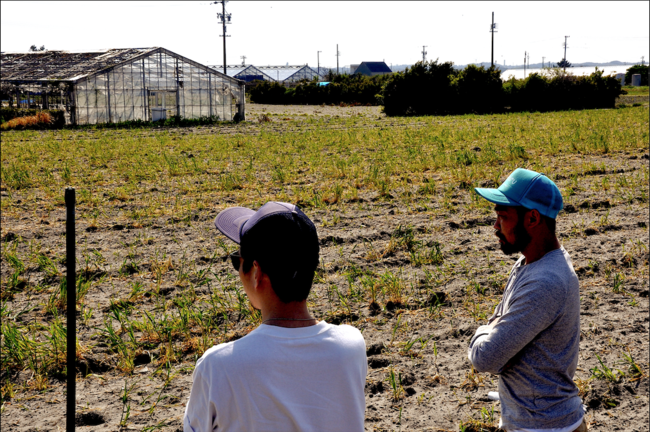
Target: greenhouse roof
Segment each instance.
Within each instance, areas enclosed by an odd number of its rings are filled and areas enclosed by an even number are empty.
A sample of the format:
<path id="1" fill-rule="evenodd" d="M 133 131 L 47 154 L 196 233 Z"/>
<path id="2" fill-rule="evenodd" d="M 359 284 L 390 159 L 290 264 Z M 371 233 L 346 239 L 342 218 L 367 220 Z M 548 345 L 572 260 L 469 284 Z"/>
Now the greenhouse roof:
<path id="1" fill-rule="evenodd" d="M 1 58 L 1 72 L 2 80 L 55 80 L 74 81 L 109 67 L 114 66 L 148 53 L 158 48 L 135 48 L 133 49 L 113 49 L 90 52 L 73 53 L 65 51 L 51 51 L 20 53 L 2 53 Z"/>
<path id="2" fill-rule="evenodd" d="M 306 66 L 301 65 L 299 66 L 258 66 L 257 68 L 261 71 L 267 75 L 271 76 L 275 80 L 280 81 L 284 81 L 289 78 L 293 75 L 300 70 Z"/>
<path id="3" fill-rule="evenodd" d="M 307 71 L 318 76 L 317 72 L 306 65 L 295 65 L 293 66 L 257 66 L 257 69 L 272 77 L 274 79 L 280 81 L 290 80 L 293 76 L 302 71 Z"/>
<path id="4" fill-rule="evenodd" d="M 234 74 L 235 78 L 240 78 L 243 76 L 266 76 L 270 81 L 274 80 L 274 78 L 270 77 L 270 76 L 254 66 L 250 65 L 251 66 L 247 66 L 242 70 Z"/>
<path id="5" fill-rule="evenodd" d="M 279 66 L 253 66 L 258 70 L 271 78 L 275 81 L 284 81 L 290 79 L 299 72 L 307 72 L 311 74 L 318 75 L 317 71 L 306 65 L 281 65 Z M 233 77 L 234 77 L 240 73 L 245 69 L 250 67 L 253 65 L 227 65 L 227 75 Z M 208 67 L 218 70 L 223 70 L 223 66 L 215 65 L 211 65 Z"/>
<path id="6" fill-rule="evenodd" d="M 49 51 L 21 53 L 1 53 L 0 69 L 1 81 L 76 81 L 94 74 L 157 52 L 162 52 L 181 59 L 198 67 L 209 69 L 210 68 L 195 62 L 160 47 L 144 48 L 111 49 L 88 52 Z"/>

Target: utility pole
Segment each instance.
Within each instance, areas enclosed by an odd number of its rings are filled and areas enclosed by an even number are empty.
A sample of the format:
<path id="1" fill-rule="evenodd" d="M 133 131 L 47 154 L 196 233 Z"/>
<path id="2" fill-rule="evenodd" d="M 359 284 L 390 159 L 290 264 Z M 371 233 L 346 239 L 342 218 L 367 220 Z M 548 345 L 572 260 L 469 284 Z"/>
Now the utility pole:
<path id="1" fill-rule="evenodd" d="M 223 38 L 223 63 L 224 75 L 227 75 L 226 49 L 226 38 L 231 36 L 226 34 L 226 24 L 231 24 L 231 14 L 227 14 L 225 10 L 225 5 L 227 2 L 227 0 L 219 0 L 209 4 L 217 4 L 221 3 L 222 7 L 222 13 L 217 13 L 217 17 L 218 17 L 222 26 L 223 34 L 219 36 Z"/>
<path id="2" fill-rule="evenodd" d="M 530 69 L 530 53 L 527 53 L 527 61 L 528 69 Z"/>
<path id="3" fill-rule="evenodd" d="M 320 52 L 323 52 L 321 51 L 317 51 L 317 70 L 320 77 L 320 69 L 319 56 Z"/>
<path id="4" fill-rule="evenodd" d="M 563 61 L 564 67 L 564 72 L 566 72 L 566 49 L 568 48 L 567 39 L 571 36 L 565 36 L 565 43 L 563 44 L 564 48 L 564 63 Z"/>
<path id="5" fill-rule="evenodd" d="M 337 75 L 339 75 L 339 59 L 340 53 L 338 49 L 338 43 L 337 46 L 336 52 L 337 62 Z"/>
<path id="6" fill-rule="evenodd" d="M 426 57 L 427 53 L 426 50 L 427 46 L 423 46 L 422 54 L 423 56 L 423 62 L 426 62 Z"/>
<path id="7" fill-rule="evenodd" d="M 543 55 L 542 68 L 544 68 L 544 64 L 545 58 Z"/>
<path id="8" fill-rule="evenodd" d="M 245 61 L 247 57 L 247 56 L 244 55 L 239 57 L 242 59 L 242 66 L 245 66 Z"/>
<path id="9" fill-rule="evenodd" d="M 492 22 L 491 26 L 490 31 L 492 34 L 492 40 L 491 59 L 491 65 L 494 66 L 494 33 L 496 33 L 497 25 L 494 21 L 494 12 L 492 12 Z"/>
<path id="10" fill-rule="evenodd" d="M 525 52 L 524 61 L 524 80 L 526 77 L 526 62 L 527 52 Z"/>
<path id="11" fill-rule="evenodd" d="M 643 67 L 644 63 L 644 56 L 641 57 L 642 61 L 641 64 Z"/>

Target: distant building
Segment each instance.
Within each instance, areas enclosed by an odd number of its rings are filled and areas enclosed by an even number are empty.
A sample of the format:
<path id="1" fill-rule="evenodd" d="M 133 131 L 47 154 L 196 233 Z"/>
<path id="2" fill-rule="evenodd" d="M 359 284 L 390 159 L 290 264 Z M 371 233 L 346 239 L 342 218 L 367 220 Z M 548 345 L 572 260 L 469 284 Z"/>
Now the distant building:
<path id="1" fill-rule="evenodd" d="M 249 82 L 257 80 L 262 81 L 275 81 L 275 79 L 265 73 L 254 66 L 251 65 L 246 67 L 242 70 L 233 74 L 230 73 L 234 71 L 235 73 L 236 69 L 227 70 L 228 75 L 246 82 Z M 214 69 L 218 69 L 215 66 Z"/>
<path id="2" fill-rule="evenodd" d="M 385 62 L 362 62 L 352 73 L 360 74 L 368 76 L 372 76 L 390 74 L 392 73 L 392 70 L 387 66 Z"/>
<path id="3" fill-rule="evenodd" d="M 311 80 L 315 77 L 322 78 L 317 71 L 306 65 L 255 66 L 251 65 L 246 66 L 242 65 L 229 65 L 226 69 L 227 75 L 247 82 L 257 80 L 272 81 L 284 83 L 288 83 L 297 82 L 303 79 Z M 223 66 L 216 65 L 212 65 L 211 68 L 219 71 L 223 71 Z"/>

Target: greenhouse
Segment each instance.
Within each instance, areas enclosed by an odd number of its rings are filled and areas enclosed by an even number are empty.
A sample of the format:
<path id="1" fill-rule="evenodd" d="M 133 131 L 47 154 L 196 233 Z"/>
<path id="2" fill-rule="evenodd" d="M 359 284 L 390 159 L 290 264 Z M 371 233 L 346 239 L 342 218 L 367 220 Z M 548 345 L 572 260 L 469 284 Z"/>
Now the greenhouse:
<path id="1" fill-rule="evenodd" d="M 239 65 L 228 65 L 226 69 L 227 75 L 248 82 L 256 80 L 262 80 L 288 83 L 297 82 L 304 79 L 311 80 L 315 77 L 321 78 L 317 71 L 311 68 L 307 65 L 266 66 Z M 223 66 L 213 65 L 209 67 L 223 72 Z"/>
<path id="2" fill-rule="evenodd" d="M 304 79 L 311 80 L 315 77 L 321 78 L 315 70 L 306 65 L 298 65 L 296 66 L 258 66 L 257 68 L 269 76 L 273 77 L 276 81 L 289 83 L 292 82 L 296 82 Z"/>
<path id="3" fill-rule="evenodd" d="M 64 111 L 67 124 L 90 124 L 119 122 L 136 120 L 155 121 L 175 116 L 184 118 L 217 117 L 221 120 L 244 120 L 245 112 L 244 82 L 188 59 L 163 48 L 113 49 L 93 52 L 73 53 L 62 51 L 52 51 L 21 53 L 1 53 L 1 82 L 2 104 L 14 107 L 28 108 L 59 109 Z"/>
<path id="4" fill-rule="evenodd" d="M 255 67 L 256 66 L 246 66 L 237 73 L 234 69 L 232 75 L 228 74 L 233 77 L 246 82 L 250 82 L 255 80 L 266 81 L 275 81 L 272 77 Z"/>

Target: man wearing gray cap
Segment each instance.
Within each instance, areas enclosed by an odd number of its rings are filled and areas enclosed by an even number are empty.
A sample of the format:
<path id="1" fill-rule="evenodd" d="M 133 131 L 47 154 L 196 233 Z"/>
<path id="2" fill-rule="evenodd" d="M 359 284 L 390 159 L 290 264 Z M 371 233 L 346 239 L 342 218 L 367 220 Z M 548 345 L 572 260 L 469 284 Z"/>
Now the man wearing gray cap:
<path id="1" fill-rule="evenodd" d="M 502 251 L 507 254 L 519 253 L 523 254 L 511 270 L 502 299 L 487 324 L 478 328 L 470 343 L 468 357 L 476 370 L 499 375 L 498 387 L 502 413 L 500 427 L 508 431 L 586 431 L 583 406 L 573 379 L 578 362 L 580 333 L 580 302 L 579 283 L 570 258 L 556 236 L 556 218 L 563 205 L 561 193 L 555 184 L 543 174 L 521 168 L 514 171 L 498 189 L 475 188 L 477 193 L 494 204 L 497 217 L 494 227 Z"/>
<path id="2" fill-rule="evenodd" d="M 256 211 L 240 207 L 230 208 L 219 213 L 215 221 L 216 228 L 241 247 L 239 251 L 231 255 L 232 265 L 239 275 L 245 292 L 252 306 L 261 312 L 262 324 L 246 336 L 236 341 L 217 345 L 208 350 L 197 362 L 193 377 L 193 384 L 184 419 L 184 431 L 362 431 L 364 427 L 365 399 L 364 390 L 367 367 L 365 342 L 359 330 L 347 325 L 335 326 L 311 317 L 307 308 L 307 300 L 319 260 L 319 241 L 314 224 L 296 205 L 279 202 L 268 202 Z"/>

